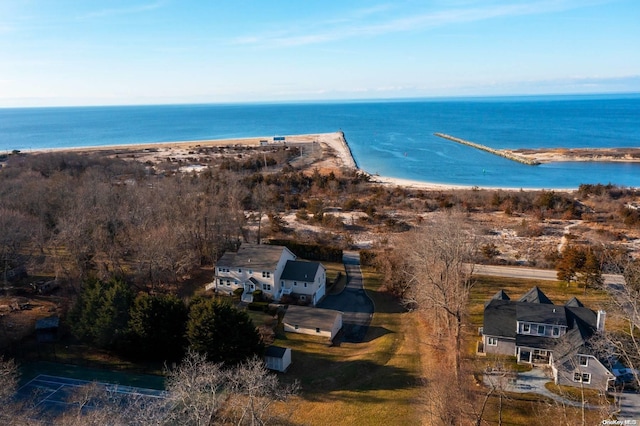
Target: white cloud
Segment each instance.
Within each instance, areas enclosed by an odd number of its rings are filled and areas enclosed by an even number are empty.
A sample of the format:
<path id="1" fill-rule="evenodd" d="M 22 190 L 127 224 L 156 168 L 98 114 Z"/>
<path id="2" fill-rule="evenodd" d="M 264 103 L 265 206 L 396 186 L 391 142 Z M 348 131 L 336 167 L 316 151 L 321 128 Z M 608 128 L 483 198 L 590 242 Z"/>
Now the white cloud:
<path id="1" fill-rule="evenodd" d="M 151 3 L 135 5 L 121 8 L 103 9 L 86 13 L 77 17 L 78 20 L 86 20 L 114 16 L 136 14 L 152 11 L 163 7 L 167 2 L 166 0 L 162 0 Z"/>
<path id="2" fill-rule="evenodd" d="M 281 31 L 269 33 L 248 35 L 234 39 L 231 44 L 258 45 L 265 47 L 286 47 L 316 44 L 358 37 L 369 37 L 393 33 L 415 31 L 455 24 L 480 21 L 504 17 L 543 14 L 563 11 L 591 6 L 595 4 L 606 3 L 614 0 L 537 0 L 539 1 L 501 2 L 465 2 L 464 7 L 449 7 L 427 11 L 407 11 L 404 16 L 390 18 L 393 5 L 381 5 L 367 9 L 356 10 L 341 17 L 286 32 Z M 376 23 L 375 17 L 379 18 Z"/>

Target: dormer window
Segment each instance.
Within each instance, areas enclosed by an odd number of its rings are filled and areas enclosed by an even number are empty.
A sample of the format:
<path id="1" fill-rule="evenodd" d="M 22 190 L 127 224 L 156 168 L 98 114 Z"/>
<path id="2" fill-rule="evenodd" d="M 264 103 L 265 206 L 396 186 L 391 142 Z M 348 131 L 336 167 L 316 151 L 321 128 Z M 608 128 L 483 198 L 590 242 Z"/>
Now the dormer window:
<path id="1" fill-rule="evenodd" d="M 579 364 L 580 366 L 587 367 L 588 365 L 588 357 L 586 356 L 579 356 Z"/>
<path id="2" fill-rule="evenodd" d="M 558 337 L 560 332 L 559 327 L 553 327 L 553 331 L 552 332 L 553 336 L 554 336 Z"/>
<path id="3" fill-rule="evenodd" d="M 545 326 L 543 325 L 538 325 L 537 330 L 539 335 L 544 335 L 545 333 Z"/>
<path id="4" fill-rule="evenodd" d="M 526 323 L 524 323 L 522 327 L 523 331 L 523 333 L 529 333 L 530 331 L 530 324 Z"/>

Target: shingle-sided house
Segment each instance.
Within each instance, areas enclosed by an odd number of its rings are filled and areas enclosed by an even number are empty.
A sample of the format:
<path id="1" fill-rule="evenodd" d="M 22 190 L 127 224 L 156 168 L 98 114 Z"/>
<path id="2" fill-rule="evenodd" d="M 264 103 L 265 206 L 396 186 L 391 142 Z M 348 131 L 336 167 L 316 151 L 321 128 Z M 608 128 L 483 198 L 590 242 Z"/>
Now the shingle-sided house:
<path id="1" fill-rule="evenodd" d="M 270 245 L 243 244 L 237 252 L 227 252 L 220 258 L 215 267 L 214 281 L 205 288 L 231 294 L 237 288 L 243 288 L 242 301 L 251 302 L 253 291 L 260 289 L 266 297 L 279 301 L 283 295 L 294 295 L 303 300 L 308 299 L 314 305 L 324 297 L 325 293 L 326 269 L 321 263 L 297 260 L 297 256 L 284 246 Z"/>
<path id="2" fill-rule="evenodd" d="M 327 337 L 332 341 L 342 327 L 342 312 L 328 309 L 313 308 L 301 306 L 292 305 L 288 306 L 283 319 L 284 331 L 305 334 L 323 336 Z"/>
<path id="3" fill-rule="evenodd" d="M 538 287 L 534 287 L 515 302 L 502 290 L 485 304 L 483 331 L 483 349 L 486 354 L 514 355 L 519 363 L 546 364 L 551 366 L 556 383 L 566 385 L 583 385 L 590 388 L 607 389 L 614 376 L 597 357 L 589 342 L 597 331 L 603 330 L 606 313 L 602 311 L 596 312 L 586 307 L 575 297 L 563 305 L 555 305 Z"/>

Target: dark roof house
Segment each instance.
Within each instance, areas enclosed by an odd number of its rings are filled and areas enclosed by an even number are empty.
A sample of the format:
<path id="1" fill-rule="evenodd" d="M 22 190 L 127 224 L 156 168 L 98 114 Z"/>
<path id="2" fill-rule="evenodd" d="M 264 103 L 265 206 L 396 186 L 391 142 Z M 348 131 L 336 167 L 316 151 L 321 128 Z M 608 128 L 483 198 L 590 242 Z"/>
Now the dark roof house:
<path id="1" fill-rule="evenodd" d="M 514 355 L 518 362 L 550 365 L 554 373 L 554 380 L 558 383 L 572 385 L 577 383 L 594 388 L 608 388 L 612 375 L 597 356 L 590 348 L 589 342 L 599 331 L 604 329 L 605 311 L 596 312 L 584 306 L 575 296 L 564 305 L 555 305 L 537 286 L 528 291 L 517 301 L 512 300 L 502 289 L 485 304 L 482 347 L 485 354 L 495 354 Z"/>

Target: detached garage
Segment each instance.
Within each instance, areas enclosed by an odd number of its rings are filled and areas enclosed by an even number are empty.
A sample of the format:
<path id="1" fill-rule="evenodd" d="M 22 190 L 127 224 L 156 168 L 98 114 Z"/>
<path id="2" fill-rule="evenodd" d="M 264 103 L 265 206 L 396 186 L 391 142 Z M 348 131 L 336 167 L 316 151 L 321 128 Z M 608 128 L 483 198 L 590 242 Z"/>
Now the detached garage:
<path id="1" fill-rule="evenodd" d="M 299 306 L 293 305 L 289 305 L 286 311 L 283 319 L 284 331 L 304 334 L 324 336 L 332 340 L 342 327 L 342 312 L 333 310 Z"/>
<path id="2" fill-rule="evenodd" d="M 265 362 L 268 369 L 280 372 L 285 372 L 291 364 L 291 348 L 287 348 L 276 346 L 269 346 L 265 352 Z"/>

